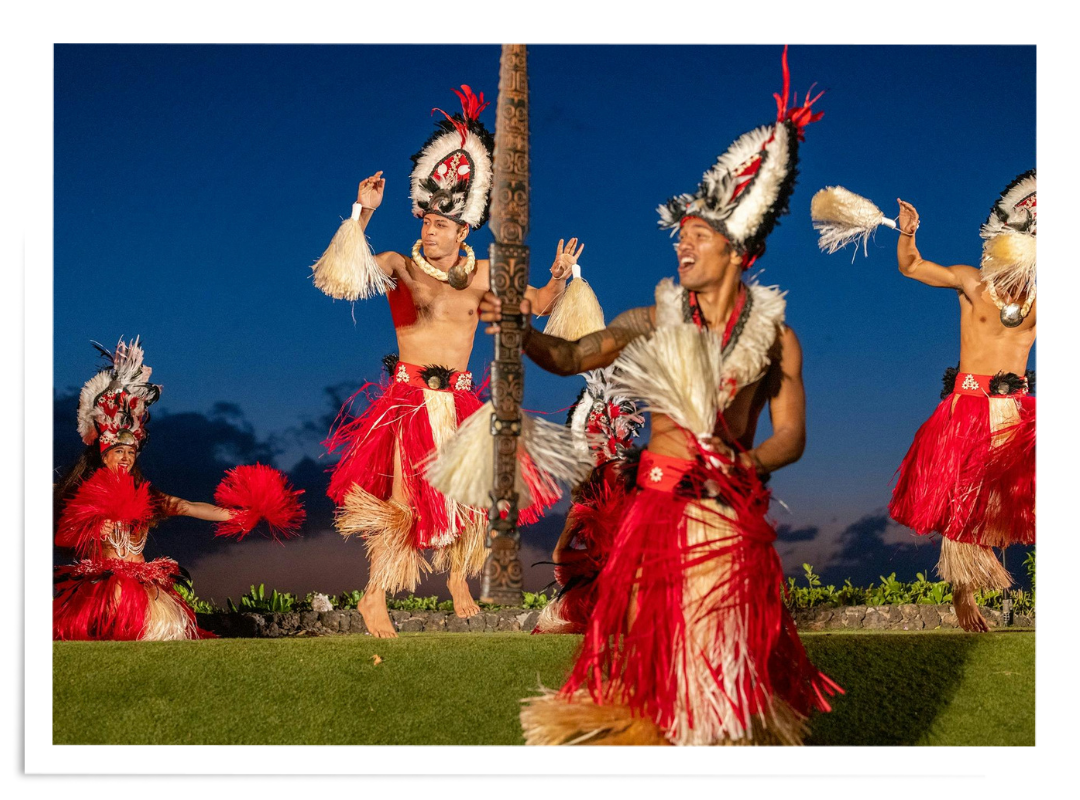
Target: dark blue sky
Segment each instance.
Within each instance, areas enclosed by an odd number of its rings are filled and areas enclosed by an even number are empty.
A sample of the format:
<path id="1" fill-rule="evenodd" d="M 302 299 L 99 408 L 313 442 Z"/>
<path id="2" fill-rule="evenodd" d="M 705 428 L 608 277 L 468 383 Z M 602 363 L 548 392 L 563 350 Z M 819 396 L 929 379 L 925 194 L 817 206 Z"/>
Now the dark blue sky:
<path id="1" fill-rule="evenodd" d="M 409 157 L 433 130 L 432 106 L 457 110 L 451 88 L 464 82 L 496 99 L 498 46 L 57 46 L 55 62 L 55 377 L 57 390 L 82 385 L 96 365 L 90 342 L 141 334 L 167 412 L 207 411 L 220 400 L 238 405 L 259 436 L 282 442 L 281 466 L 318 452 L 314 441 L 281 436 L 329 410 L 323 387 L 377 378 L 382 355 L 395 349 L 388 308 L 381 298 L 356 304 L 333 302 L 310 285 L 310 268 L 349 209 L 359 180 L 381 168 L 387 180 L 386 199 L 367 230 L 375 249 L 407 251 L 420 232 L 408 209 Z M 809 218 L 810 197 L 824 185 L 839 184 L 873 199 L 892 216 L 897 195 L 916 204 L 923 219 L 918 241 L 924 256 L 948 264 L 978 262 L 978 229 L 997 194 L 1015 175 L 1035 165 L 1035 48 L 1014 46 L 791 46 L 789 64 L 799 99 L 814 80 L 827 91 L 816 106 L 826 116 L 807 130 L 791 212 L 769 238 L 761 280 L 789 290 L 788 320 L 803 341 L 808 402 L 808 448 L 802 461 L 774 476 L 774 492 L 792 508 L 778 517 L 792 525 L 845 526 L 887 502 L 892 476 L 914 433 L 937 403 L 941 373 L 959 355 L 956 296 L 903 279 L 895 269 L 895 233 L 883 229 L 869 258 L 820 254 Z M 611 46 L 532 46 L 529 53 L 532 175 L 532 284 L 544 282 L 557 239 L 577 236 L 587 245 L 581 262 L 609 317 L 628 307 L 650 303 L 655 283 L 676 270 L 670 238 L 656 229 L 655 205 L 695 186 L 702 173 L 736 136 L 775 117 L 772 93 L 781 89 L 780 46 Z M 580 390 L 580 378 L 556 379 L 531 366 L 526 377 L 526 406 L 548 412 L 566 407 Z M 492 349 L 480 333 L 471 368 L 481 373 Z M 491 237 L 485 227 L 468 238 L 481 256 Z M 494 129 L 494 105 L 482 117 Z"/>

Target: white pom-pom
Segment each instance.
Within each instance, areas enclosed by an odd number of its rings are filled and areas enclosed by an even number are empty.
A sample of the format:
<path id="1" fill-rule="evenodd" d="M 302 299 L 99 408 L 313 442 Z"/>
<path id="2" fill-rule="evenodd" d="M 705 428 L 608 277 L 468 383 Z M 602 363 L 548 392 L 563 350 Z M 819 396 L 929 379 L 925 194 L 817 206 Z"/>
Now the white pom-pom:
<path id="1" fill-rule="evenodd" d="M 313 267 L 312 277 L 315 286 L 332 298 L 353 301 L 387 293 L 395 287 L 395 281 L 383 272 L 377 263 L 368 244 L 354 207 L 354 215 L 342 222 L 328 247 Z"/>
<path id="2" fill-rule="evenodd" d="M 698 329 L 694 324 L 659 326 L 650 338 L 637 338 L 627 346 L 614 364 L 616 381 L 622 391 L 630 397 L 645 401 L 645 410 L 669 416 L 680 426 L 699 436 L 711 436 L 720 410 L 717 388 L 721 385 L 722 351 L 720 338 L 710 331 Z"/>
<path id="3" fill-rule="evenodd" d="M 842 187 L 837 186 L 825 188 L 816 193 L 811 202 L 811 214 L 814 229 L 819 232 L 819 248 L 825 252 L 833 253 L 850 243 L 861 243 L 866 254 L 868 240 L 880 225 L 885 224 L 895 228 L 873 202 Z"/>
<path id="4" fill-rule="evenodd" d="M 491 504 L 490 492 L 494 483 L 493 435 L 491 431 L 492 405 L 490 400 L 463 422 L 455 435 L 438 448 L 425 468 L 425 478 L 436 489 L 457 502 L 477 508 L 488 508 Z M 574 485 L 585 478 L 592 467 L 591 461 L 574 447 L 572 433 L 564 426 L 522 414 L 522 432 L 518 440 L 518 459 L 526 455 L 536 468 L 538 479 L 548 491 L 557 493 L 556 481 Z M 518 506 L 521 510 L 533 504 L 532 496 L 519 465 L 515 486 L 518 496 Z"/>
<path id="5" fill-rule="evenodd" d="M 575 341 L 591 333 L 601 330 L 605 327 L 604 313 L 593 290 L 588 283 L 577 273 L 556 303 L 548 319 L 543 333 L 570 341 Z"/>
<path id="6" fill-rule="evenodd" d="M 554 423 L 542 418 L 535 418 L 522 413 L 522 434 L 519 440 L 519 458 L 522 448 L 547 483 L 551 479 L 569 485 L 576 485 L 587 478 L 593 467 L 591 457 L 581 453 L 575 445 L 573 434 L 565 425 Z"/>

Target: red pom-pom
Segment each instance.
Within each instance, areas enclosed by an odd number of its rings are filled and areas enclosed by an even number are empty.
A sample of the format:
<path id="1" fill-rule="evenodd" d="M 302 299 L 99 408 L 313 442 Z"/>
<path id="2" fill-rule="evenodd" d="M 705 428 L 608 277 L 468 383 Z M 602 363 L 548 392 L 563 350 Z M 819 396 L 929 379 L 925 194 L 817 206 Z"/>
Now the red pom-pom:
<path id="1" fill-rule="evenodd" d="M 134 477 L 125 471 L 114 472 L 107 468 L 100 468 L 79 486 L 74 496 L 66 504 L 60 518 L 55 541 L 58 546 L 75 548 L 79 558 L 100 556 L 102 525 L 107 522 L 130 525 L 134 528 L 149 524 L 156 512 L 156 504 L 151 493 L 149 483 L 136 484 Z"/>
<path id="2" fill-rule="evenodd" d="M 299 535 L 298 529 L 303 522 L 306 515 L 298 498 L 304 490 L 294 490 L 282 473 L 272 467 L 258 464 L 239 466 L 227 471 L 226 476 L 215 491 L 215 504 L 233 512 L 232 518 L 216 525 L 216 536 L 235 536 L 238 541 L 252 531 L 261 521 L 265 521 L 273 538 L 288 538 Z"/>

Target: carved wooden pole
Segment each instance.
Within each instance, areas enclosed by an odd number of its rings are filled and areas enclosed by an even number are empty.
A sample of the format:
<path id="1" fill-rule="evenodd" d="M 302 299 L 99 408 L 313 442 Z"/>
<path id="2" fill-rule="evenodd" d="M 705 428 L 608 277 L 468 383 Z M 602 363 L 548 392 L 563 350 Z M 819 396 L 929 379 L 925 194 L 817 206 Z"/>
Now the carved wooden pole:
<path id="1" fill-rule="evenodd" d="M 503 314 L 500 333 L 495 336 L 495 353 L 491 374 L 492 400 L 495 412 L 491 421 L 494 438 L 494 477 L 489 514 L 488 544 L 491 548 L 483 574 L 481 600 L 506 605 L 519 605 L 523 598 L 523 569 L 518 553 L 520 536 L 516 528 L 519 498 L 515 489 L 517 466 L 517 446 L 521 428 L 520 406 L 523 398 L 524 378 L 521 350 L 524 321 L 518 310 L 527 285 L 529 252 L 524 243 L 528 230 L 529 194 L 528 125 L 528 95 L 525 45 L 502 45 L 494 153 L 495 162 L 491 222 L 494 241 L 490 249 L 492 291 L 502 300 Z"/>

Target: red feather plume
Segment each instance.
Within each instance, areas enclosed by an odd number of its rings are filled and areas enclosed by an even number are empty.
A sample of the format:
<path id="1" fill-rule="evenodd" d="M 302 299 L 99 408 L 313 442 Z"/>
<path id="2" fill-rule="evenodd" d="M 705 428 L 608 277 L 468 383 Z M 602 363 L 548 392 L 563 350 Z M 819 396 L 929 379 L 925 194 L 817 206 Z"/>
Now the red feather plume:
<path id="1" fill-rule="evenodd" d="M 107 468 L 99 468 L 79 486 L 74 496 L 66 504 L 59 520 L 55 541 L 57 546 L 75 548 L 79 558 L 100 556 L 102 525 L 107 521 L 126 524 L 136 527 L 149 524 L 155 515 L 157 508 L 148 483 L 136 484 L 134 477 L 125 471 L 114 472 Z"/>
<path id="2" fill-rule="evenodd" d="M 272 467 L 258 464 L 239 466 L 227 471 L 225 477 L 215 491 L 215 504 L 233 512 L 232 518 L 216 525 L 216 536 L 234 536 L 240 541 L 261 522 L 265 522 L 273 538 L 288 538 L 299 535 L 298 529 L 307 516 L 298 498 L 304 490 L 294 490 L 284 475 Z"/>
<path id="3" fill-rule="evenodd" d="M 790 76 L 787 59 L 787 44 L 782 55 L 783 83 L 782 95 L 773 93 L 777 104 L 777 122 L 791 121 L 795 125 L 799 141 L 803 141 L 805 128 L 811 123 L 818 121 L 823 117 L 824 112 L 811 112 L 811 107 L 825 92 L 820 92 L 811 99 L 810 95 L 814 87 L 808 90 L 802 105 L 798 105 L 797 94 L 795 94 L 793 107 L 788 108 L 790 85 Z"/>
<path id="4" fill-rule="evenodd" d="M 446 117 L 460 134 L 462 146 L 466 143 L 468 131 L 468 122 L 477 120 L 480 113 L 491 103 L 484 101 L 482 92 L 477 96 L 468 85 L 462 85 L 462 91 L 452 89 L 459 99 L 462 105 L 462 112 L 464 121 L 456 119 L 440 108 L 433 108 L 431 113 L 438 111 Z"/>

